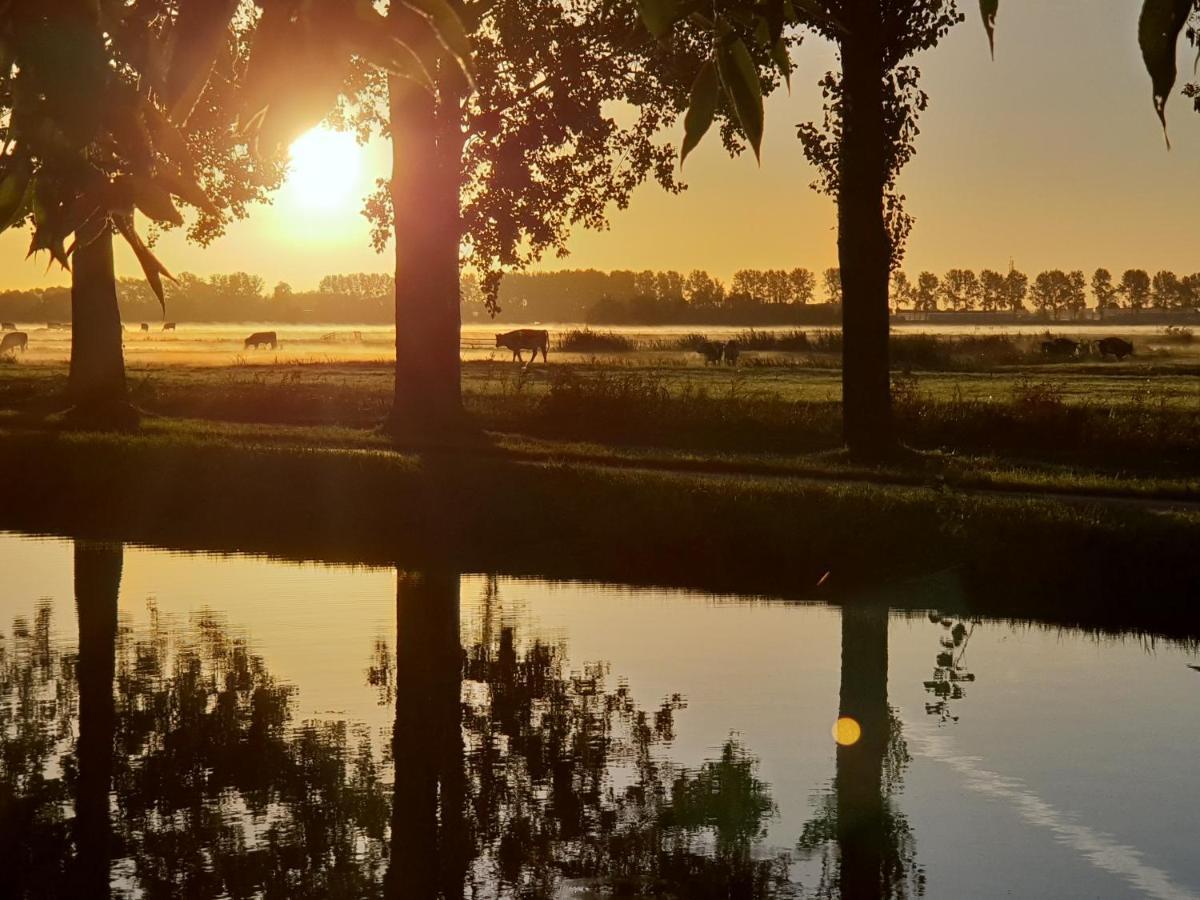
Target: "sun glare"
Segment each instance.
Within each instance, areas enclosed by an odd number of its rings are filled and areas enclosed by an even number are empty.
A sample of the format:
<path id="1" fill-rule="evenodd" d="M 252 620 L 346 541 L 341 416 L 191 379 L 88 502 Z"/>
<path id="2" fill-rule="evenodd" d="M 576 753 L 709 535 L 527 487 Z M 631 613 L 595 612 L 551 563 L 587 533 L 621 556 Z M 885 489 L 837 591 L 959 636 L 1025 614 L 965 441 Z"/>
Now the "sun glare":
<path id="1" fill-rule="evenodd" d="M 312 209 L 331 210 L 345 205 L 352 200 L 358 180 L 361 163 L 361 149 L 352 134 L 314 127 L 290 145 L 287 185 L 300 206 Z"/>

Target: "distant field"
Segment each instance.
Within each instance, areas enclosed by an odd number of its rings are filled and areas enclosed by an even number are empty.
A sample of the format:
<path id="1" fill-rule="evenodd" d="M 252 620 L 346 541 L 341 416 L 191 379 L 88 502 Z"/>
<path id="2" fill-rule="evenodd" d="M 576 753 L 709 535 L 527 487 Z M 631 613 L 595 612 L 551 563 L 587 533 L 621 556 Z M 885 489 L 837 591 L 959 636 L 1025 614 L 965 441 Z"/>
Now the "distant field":
<path id="1" fill-rule="evenodd" d="M 129 365 L 228 366 L 276 366 L 290 364 L 387 362 L 394 358 L 394 328 L 377 325 L 297 325 L 262 323 L 179 323 L 174 331 L 163 332 L 161 322 L 148 322 L 149 332 L 140 331 L 138 323 L 127 323 L 124 344 Z M 588 328 L 577 323 L 534 324 L 527 327 L 544 327 L 552 333 L 551 358 L 563 362 L 599 361 L 616 365 L 699 368 L 704 364 L 698 355 L 677 348 L 696 334 L 712 340 L 744 339 L 751 329 L 731 328 L 621 326 L 598 328 L 597 333 L 619 335 L 635 348 L 632 353 L 561 353 L 556 346 L 566 334 Z M 923 341 L 982 346 L 998 358 L 983 355 L 976 359 L 969 350 L 934 368 L 991 368 L 999 362 L 1068 368 L 1075 364 L 1042 359 L 1037 347 L 1045 335 L 1046 326 L 965 326 L 917 324 L 899 324 L 892 328 L 896 342 Z M 1132 340 L 1137 348 L 1138 363 L 1164 367 L 1195 366 L 1200 370 L 1200 338 L 1186 342 L 1166 334 L 1163 326 L 1099 329 L 1089 323 L 1052 325 L 1053 334 L 1086 340 L 1116 334 Z M 18 359 L 23 365 L 66 363 L 70 352 L 70 330 L 48 328 L 46 323 L 15 323 L 29 335 L 28 351 Z M 745 367 L 837 367 L 839 354 L 816 347 L 810 352 L 781 352 L 754 349 L 744 350 L 741 361 Z M 507 360 L 509 353 L 495 349 L 494 333 L 522 326 L 493 323 L 466 323 L 462 333 L 463 358 L 468 361 Z M 281 342 L 278 350 L 244 350 L 243 342 L 248 333 L 275 329 Z M 837 344 L 838 329 L 804 328 L 804 333 L 818 346 L 824 337 Z M 799 332 L 796 328 L 754 328 L 754 336 L 782 336 Z M 927 368 L 918 360 L 913 369 Z"/>

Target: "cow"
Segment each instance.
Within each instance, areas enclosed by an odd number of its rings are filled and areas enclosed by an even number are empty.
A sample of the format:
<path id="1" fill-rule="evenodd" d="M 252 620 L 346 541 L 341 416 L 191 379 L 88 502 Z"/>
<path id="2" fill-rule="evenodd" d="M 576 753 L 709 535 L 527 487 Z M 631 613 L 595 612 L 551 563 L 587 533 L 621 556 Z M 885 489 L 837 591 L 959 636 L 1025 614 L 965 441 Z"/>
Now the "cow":
<path id="1" fill-rule="evenodd" d="M 149 333 L 150 328 L 148 323 L 142 322 L 140 325 L 140 331 L 142 332 Z"/>
<path id="2" fill-rule="evenodd" d="M 1068 338 L 1060 337 L 1042 342 L 1041 347 L 1042 353 L 1049 356 L 1058 357 L 1074 356 L 1078 354 L 1080 344 Z"/>
<path id="3" fill-rule="evenodd" d="M 542 354 L 543 364 L 547 362 L 547 352 L 549 340 L 549 332 L 541 329 L 520 329 L 512 331 L 495 334 L 496 348 L 505 348 L 512 351 L 514 360 L 524 364 L 524 360 L 521 354 L 523 350 L 532 350 L 532 355 L 529 362 L 535 362 L 539 350 Z"/>
<path id="4" fill-rule="evenodd" d="M 264 345 L 269 345 L 272 350 L 277 349 L 278 343 L 277 335 L 275 331 L 254 332 L 246 338 L 244 342 L 244 349 L 258 348 Z"/>
<path id="5" fill-rule="evenodd" d="M 162 331 L 176 331 L 176 322 L 164 322 L 162 326 Z"/>
<path id="6" fill-rule="evenodd" d="M 0 339 L 0 354 L 4 353 L 10 350 L 14 350 L 18 349 L 23 351 L 27 350 L 28 337 L 25 332 L 13 331 L 4 334 L 2 339 Z"/>
<path id="7" fill-rule="evenodd" d="M 59 322 L 47 322 L 47 330 L 66 330 L 69 326 L 65 323 Z"/>
<path id="8" fill-rule="evenodd" d="M 705 365 L 718 365 L 721 363 L 724 351 L 724 347 L 721 343 L 706 340 L 702 340 L 695 346 L 695 351 L 704 357 Z"/>
<path id="9" fill-rule="evenodd" d="M 736 366 L 740 353 L 740 349 L 737 341 L 731 339 L 724 344 L 723 351 L 723 355 L 725 363 L 730 366 Z"/>
<path id="10" fill-rule="evenodd" d="M 0 330 L 5 331 L 16 331 L 16 325 L 11 322 L 3 322 L 0 326 Z"/>
<path id="11" fill-rule="evenodd" d="M 1134 348 L 1131 342 L 1118 337 L 1113 336 L 1104 338 L 1096 342 L 1096 346 L 1101 356 L 1106 357 L 1113 356 L 1118 360 L 1122 360 L 1127 356 L 1134 354 Z"/>

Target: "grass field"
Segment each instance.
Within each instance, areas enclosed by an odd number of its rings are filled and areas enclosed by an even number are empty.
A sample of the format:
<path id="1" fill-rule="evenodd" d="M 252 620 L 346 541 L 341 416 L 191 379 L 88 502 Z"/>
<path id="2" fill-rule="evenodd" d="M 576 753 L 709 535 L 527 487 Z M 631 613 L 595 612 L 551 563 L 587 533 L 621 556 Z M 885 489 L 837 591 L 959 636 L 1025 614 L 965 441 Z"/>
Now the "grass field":
<path id="1" fill-rule="evenodd" d="M 855 465 L 840 451 L 837 371 L 805 364 L 711 368 L 655 351 L 634 351 L 614 362 L 600 357 L 521 368 L 492 360 L 464 364 L 464 403 L 480 429 L 449 447 L 412 435 L 399 444 L 377 431 L 391 400 L 392 368 L 376 363 L 129 367 L 131 399 L 148 414 L 135 435 L 64 431 L 60 418 L 65 366 L 11 364 L 0 368 L 0 466 L 9 485 L 0 519 L 2 527 L 118 535 L 127 540 L 349 560 L 392 561 L 448 554 L 446 565 L 486 570 L 809 595 L 827 571 L 846 586 L 967 564 L 994 614 L 1041 614 L 1057 621 L 1117 621 L 1149 614 L 1126 608 L 1128 598 L 1154 595 L 1155 615 L 1178 619 L 1200 572 L 1193 548 L 1200 535 L 1200 378 L 1181 365 L 1164 374 L 1141 362 L 1014 365 L 990 371 L 896 373 L 897 421 L 908 452 L 884 466 Z"/>

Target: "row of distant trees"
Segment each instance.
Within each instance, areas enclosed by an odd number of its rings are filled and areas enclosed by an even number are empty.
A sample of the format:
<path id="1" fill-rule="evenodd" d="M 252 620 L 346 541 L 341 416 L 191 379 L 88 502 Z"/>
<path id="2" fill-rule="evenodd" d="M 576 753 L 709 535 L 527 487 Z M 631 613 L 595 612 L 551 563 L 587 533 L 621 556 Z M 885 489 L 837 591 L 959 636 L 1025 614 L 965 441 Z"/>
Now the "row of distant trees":
<path id="1" fill-rule="evenodd" d="M 500 321 L 584 321 L 596 324 L 658 324 L 720 322 L 771 324 L 834 319 L 841 300 L 840 270 L 832 267 L 817 275 L 806 269 L 739 269 L 728 284 L 706 272 L 569 270 L 508 275 L 499 287 Z M 914 280 L 901 270 L 892 275 L 891 299 L 897 310 L 1014 313 L 1031 311 L 1055 318 L 1077 316 L 1084 308 L 1176 311 L 1200 309 L 1200 272 L 1180 277 L 1175 272 L 1129 269 L 1116 280 L 1108 269 L 1098 268 L 1089 278 L 1081 271 L 1047 270 L 1032 279 L 1014 267 L 1005 273 L 955 268 L 941 275 L 922 271 Z M 391 323 L 393 282 L 389 273 L 355 273 L 324 276 L 316 290 L 297 291 L 284 281 L 269 289 L 261 276 L 239 272 L 202 277 L 186 272 L 167 286 L 167 319 L 182 321 L 239 321 Z M 0 319 L 22 322 L 69 320 L 71 295 L 65 287 L 0 293 Z M 121 278 L 117 286 L 122 318 L 127 322 L 158 320 L 163 314 L 153 292 L 143 279 Z M 488 321 L 481 289 L 475 278 L 467 274 L 462 283 L 463 316 L 466 321 Z"/>
<path id="2" fill-rule="evenodd" d="M 1097 268 L 1088 279 L 1083 271 L 1046 270 L 1040 273 L 1031 282 L 1026 274 L 1012 267 L 1006 274 L 984 268 L 978 274 L 968 269 L 951 269 L 940 277 L 930 272 L 921 272 L 914 283 L 902 270 L 892 275 L 891 298 L 896 309 L 1002 312 L 1020 312 L 1026 309 L 1054 317 L 1077 315 L 1087 307 L 1090 292 L 1092 305 L 1102 312 L 1121 308 L 1135 310 L 1150 308 L 1166 311 L 1194 310 L 1200 308 L 1200 272 L 1184 276 L 1165 270 L 1151 274 L 1141 269 L 1126 269 L 1116 281 L 1109 269 Z"/>

